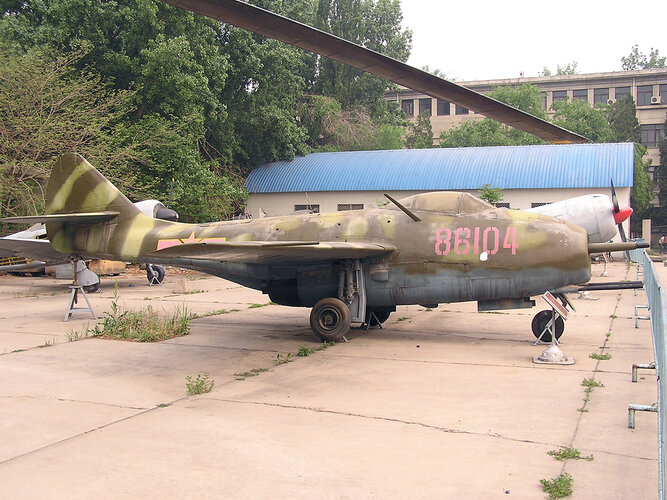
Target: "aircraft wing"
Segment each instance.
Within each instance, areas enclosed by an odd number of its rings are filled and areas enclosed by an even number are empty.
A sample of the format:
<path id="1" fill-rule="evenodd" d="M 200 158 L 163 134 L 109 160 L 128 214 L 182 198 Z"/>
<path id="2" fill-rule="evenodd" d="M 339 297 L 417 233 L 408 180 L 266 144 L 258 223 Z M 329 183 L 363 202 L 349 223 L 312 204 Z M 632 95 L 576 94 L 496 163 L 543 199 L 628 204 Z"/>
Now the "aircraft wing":
<path id="1" fill-rule="evenodd" d="M 165 2 L 284 42 L 382 77 L 409 88 L 433 97 L 452 102 L 553 143 L 585 143 L 587 139 L 579 135 L 479 93 L 338 37 L 244 2 L 236 0 L 162 0 Z"/>
<path id="2" fill-rule="evenodd" d="M 57 251 L 53 248 L 48 240 L 29 239 L 4 237 L 0 239 L 0 255 L 7 257 L 16 256 L 21 256 L 29 259 L 33 259 L 38 261 L 42 261 L 42 265 L 45 263 L 55 263 L 68 262 L 68 256 Z"/>
<path id="3" fill-rule="evenodd" d="M 362 258 L 385 255 L 397 250 L 393 244 L 382 242 L 358 241 L 350 242 L 286 241 L 231 241 L 229 242 L 201 243 L 189 243 L 178 245 L 155 251 L 150 255 L 159 258 L 179 258 L 201 260 L 215 260 L 229 262 L 288 264 L 319 261 Z"/>

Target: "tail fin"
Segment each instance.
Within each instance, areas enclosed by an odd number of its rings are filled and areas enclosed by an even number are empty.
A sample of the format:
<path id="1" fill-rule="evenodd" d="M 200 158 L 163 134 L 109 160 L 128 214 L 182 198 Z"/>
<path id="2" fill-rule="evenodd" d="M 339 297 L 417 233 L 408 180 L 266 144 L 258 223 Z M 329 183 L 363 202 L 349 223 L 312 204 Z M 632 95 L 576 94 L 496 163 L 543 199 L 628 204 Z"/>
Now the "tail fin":
<path id="1" fill-rule="evenodd" d="M 79 154 L 68 153 L 58 159 L 47 184 L 46 201 L 46 214 L 69 214 L 97 212 L 118 212 L 118 222 L 131 218 L 140 213 L 139 209 L 128 199 L 108 180 Z"/>

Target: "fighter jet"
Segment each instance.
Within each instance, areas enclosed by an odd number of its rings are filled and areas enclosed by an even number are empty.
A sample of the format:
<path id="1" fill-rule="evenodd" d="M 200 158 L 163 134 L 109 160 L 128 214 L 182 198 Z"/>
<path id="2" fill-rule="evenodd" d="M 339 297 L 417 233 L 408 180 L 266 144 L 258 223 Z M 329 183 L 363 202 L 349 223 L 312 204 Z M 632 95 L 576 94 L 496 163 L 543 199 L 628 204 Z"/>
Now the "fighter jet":
<path id="1" fill-rule="evenodd" d="M 477 300 L 480 310 L 533 306 L 532 296 L 588 282 L 591 275 L 590 253 L 637 248 L 637 243 L 589 243 L 589 232 L 580 226 L 545 214 L 495 207 L 468 193 L 452 192 L 423 193 L 400 200 L 387 196 L 391 203 L 381 208 L 319 214 L 302 214 L 191 225 L 148 217 L 79 154 L 66 154 L 57 160 L 46 187 L 46 216 L 6 218 L 5 222 L 44 223 L 52 246 L 63 255 L 178 266 L 215 275 L 268 294 L 273 302 L 288 306 L 311 307 L 310 324 L 315 334 L 325 341 L 341 340 L 353 323 L 382 324 L 397 305 L 418 304 L 426 305 Z M 607 217 L 614 221 L 614 211 L 610 205 L 592 213 L 594 220 Z"/>

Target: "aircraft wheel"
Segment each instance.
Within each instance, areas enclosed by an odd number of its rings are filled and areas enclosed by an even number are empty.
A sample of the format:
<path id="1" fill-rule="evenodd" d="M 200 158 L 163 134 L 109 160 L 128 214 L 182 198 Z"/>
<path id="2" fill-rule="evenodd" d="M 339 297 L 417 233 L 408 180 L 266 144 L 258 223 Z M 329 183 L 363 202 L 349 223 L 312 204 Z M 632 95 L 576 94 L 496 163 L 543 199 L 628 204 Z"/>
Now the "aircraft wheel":
<path id="1" fill-rule="evenodd" d="M 544 310 L 537 313 L 532 320 L 531 328 L 533 333 L 536 338 L 539 338 L 542 332 L 552 317 L 552 310 Z M 555 324 L 556 339 L 560 339 L 564 331 L 564 320 L 559 316 L 557 316 Z M 547 332 L 542 336 L 541 340 L 548 343 L 552 341 L 551 334 Z"/>
<path id="2" fill-rule="evenodd" d="M 384 309 L 368 309 L 365 320 L 366 324 L 370 327 L 378 326 L 382 324 L 387 321 L 392 311 Z"/>
<path id="3" fill-rule="evenodd" d="M 341 341 L 350 328 L 351 320 L 350 312 L 348 306 L 343 302 L 336 298 L 326 298 L 317 302 L 312 309 L 310 316 L 310 325 L 314 333 L 323 341 L 329 342 L 334 341 Z"/>
<path id="4" fill-rule="evenodd" d="M 166 270 L 163 266 L 157 265 L 147 264 L 146 269 L 147 277 L 149 284 L 154 285 L 161 284 L 164 280 L 166 276 Z"/>

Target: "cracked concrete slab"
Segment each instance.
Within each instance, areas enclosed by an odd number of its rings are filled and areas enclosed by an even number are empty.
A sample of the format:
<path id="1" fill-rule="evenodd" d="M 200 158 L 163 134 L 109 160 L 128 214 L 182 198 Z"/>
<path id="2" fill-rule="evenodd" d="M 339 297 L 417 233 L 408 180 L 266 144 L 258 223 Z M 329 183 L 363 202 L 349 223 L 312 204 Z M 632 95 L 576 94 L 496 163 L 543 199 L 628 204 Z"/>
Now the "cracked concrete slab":
<path id="1" fill-rule="evenodd" d="M 196 275 L 191 285 L 192 294 L 175 296 L 169 285 L 148 288 L 142 275 L 117 278 L 122 305 L 137 309 L 147 305 L 167 311 L 184 306 L 200 315 L 218 313 L 193 320 L 192 334 L 152 345 L 96 339 L 67 342 L 67 330 L 92 323 L 78 312 L 68 324 L 60 322 L 68 297 L 58 291 L 63 285 L 49 279 L 0 279 L 0 369 L 4 380 L 0 392 L 3 438 L 0 442 L 0 486 L 14 498 L 164 497 L 295 498 L 545 498 L 538 480 L 569 472 L 574 478 L 574 498 L 643 498 L 657 495 L 657 421 L 655 414 L 638 414 L 636 430 L 627 430 L 627 403 L 651 404 L 657 395 L 654 371 L 642 373 L 639 384 L 630 383 L 630 364 L 653 358 L 649 322 L 634 330 L 633 304 L 644 303 L 643 292 L 595 292 L 598 301 L 573 300 L 577 310 L 567 322 L 562 349 L 577 360 L 575 366 L 535 366 L 531 358 L 545 348 L 534 345 L 529 323 L 538 309 L 480 315 L 473 304 L 448 304 L 429 311 L 419 306 L 399 307 L 382 330 L 352 330 L 349 341 L 303 357 L 295 356 L 300 346 L 319 346 L 308 325 L 308 310 L 269 305 L 265 296 L 219 279 Z M 216 382 L 211 393 L 187 397 L 184 378 L 205 372 Z M 557 462 L 546 452 L 571 445 L 595 460 Z M 103 293 L 90 295 L 98 314 L 109 311 L 115 279 L 105 279 Z M 629 272 L 622 264 L 611 264 L 609 281 L 625 279 Z M 587 395 L 581 381 L 589 378 L 605 384 Z M 610 360 L 594 360 L 590 353 L 611 353 Z M 288 352 L 293 362 L 276 365 Z M 46 337 L 56 344 L 41 348 Z"/>

